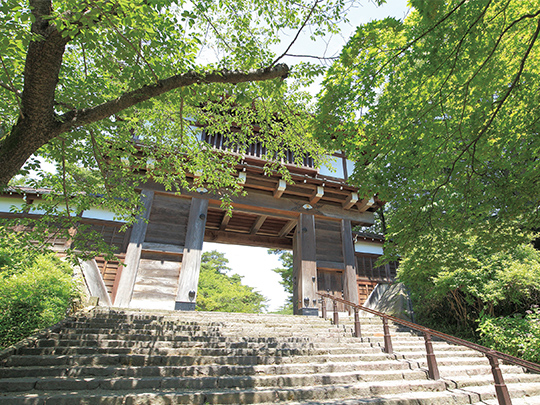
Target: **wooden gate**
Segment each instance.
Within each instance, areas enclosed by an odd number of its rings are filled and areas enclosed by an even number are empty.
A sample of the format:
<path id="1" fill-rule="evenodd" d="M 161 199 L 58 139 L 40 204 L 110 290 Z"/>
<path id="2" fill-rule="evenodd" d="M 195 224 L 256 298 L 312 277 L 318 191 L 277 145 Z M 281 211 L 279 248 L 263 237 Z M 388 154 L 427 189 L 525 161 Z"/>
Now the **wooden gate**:
<path id="1" fill-rule="evenodd" d="M 317 284 L 319 293 L 325 293 L 342 298 L 343 294 L 342 271 L 338 271 L 326 270 L 318 269 L 317 274 Z M 334 310 L 332 304 L 328 299 L 326 303 L 328 313 Z M 344 305 L 338 302 L 338 311 L 342 312 L 345 311 Z M 319 309 L 321 309 L 321 304 L 319 304 Z"/>

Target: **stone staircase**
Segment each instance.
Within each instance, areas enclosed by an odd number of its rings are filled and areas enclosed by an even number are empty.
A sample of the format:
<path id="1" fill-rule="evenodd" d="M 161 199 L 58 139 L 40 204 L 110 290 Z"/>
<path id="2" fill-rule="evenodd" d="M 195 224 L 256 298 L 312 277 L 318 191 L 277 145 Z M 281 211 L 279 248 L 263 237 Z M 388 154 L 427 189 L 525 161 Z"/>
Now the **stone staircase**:
<path id="1" fill-rule="evenodd" d="M 187 312 L 146 312 L 135 310 L 113 310 L 95 308 L 66 319 L 63 323 L 29 339 L 25 343 L 0 354 L 0 405 L 127 404 L 234 404 L 267 403 L 323 404 L 497 404 L 488 360 L 474 351 L 437 341 L 433 343 L 442 379 L 435 381 L 427 379 L 424 339 L 406 329 L 394 326 L 391 330 L 395 354 L 389 356 L 382 351 L 383 338 L 381 321 L 377 318 L 362 318 L 362 339 L 352 337 L 352 323 L 347 319 L 343 325 L 333 326 L 329 321 L 318 318 L 271 315 Z M 540 375 L 527 373 L 515 366 L 500 365 L 514 404 L 540 404 Z"/>

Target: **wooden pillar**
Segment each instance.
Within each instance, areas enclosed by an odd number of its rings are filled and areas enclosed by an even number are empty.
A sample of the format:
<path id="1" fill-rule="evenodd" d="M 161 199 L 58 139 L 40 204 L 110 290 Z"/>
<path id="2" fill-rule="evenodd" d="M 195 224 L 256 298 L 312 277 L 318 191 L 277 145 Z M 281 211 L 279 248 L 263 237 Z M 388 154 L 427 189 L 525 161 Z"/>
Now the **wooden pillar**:
<path id="1" fill-rule="evenodd" d="M 137 221 L 133 226 L 121 274 L 115 299 L 114 305 L 120 307 L 128 307 L 132 297 L 140 260 L 143 243 L 145 239 L 148 219 L 149 219 L 154 195 L 154 192 L 150 190 L 141 190 L 141 203 L 144 208 L 143 213 L 137 217 Z"/>
<path id="2" fill-rule="evenodd" d="M 301 266 L 300 261 L 300 257 L 298 243 L 298 239 L 296 235 L 300 226 L 297 224 L 295 233 L 293 237 L 293 315 L 299 315 L 301 306 L 298 305 L 300 295 L 299 292 L 299 282 L 300 268 Z"/>
<path id="3" fill-rule="evenodd" d="M 208 200 L 199 198 L 192 198 L 191 203 L 187 227 L 184 250 L 179 278 L 178 289 L 175 306 L 176 310 L 192 311 L 195 310 L 197 289 L 199 277 L 205 227 L 207 216 Z"/>
<path id="4" fill-rule="evenodd" d="M 356 262 L 354 252 L 354 246 L 352 236 L 351 220 L 341 220 L 341 234 L 343 254 L 345 269 L 342 274 L 342 282 L 344 299 L 352 302 L 358 305 L 359 301 L 358 289 L 356 275 Z"/>
<path id="5" fill-rule="evenodd" d="M 294 291 L 293 296 L 294 302 L 295 314 L 318 316 L 317 299 L 317 275 L 316 252 L 315 223 L 314 215 L 300 214 L 298 225 L 296 229 L 293 244 L 293 266 Z"/>

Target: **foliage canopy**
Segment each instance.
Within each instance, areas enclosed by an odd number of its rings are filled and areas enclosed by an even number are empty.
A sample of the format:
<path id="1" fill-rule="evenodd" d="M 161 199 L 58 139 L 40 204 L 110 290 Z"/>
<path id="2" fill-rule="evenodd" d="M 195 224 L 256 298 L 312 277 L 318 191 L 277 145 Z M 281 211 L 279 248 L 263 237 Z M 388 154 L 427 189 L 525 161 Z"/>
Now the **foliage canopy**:
<path id="1" fill-rule="evenodd" d="M 389 238 L 395 242 L 401 254 L 411 252 L 418 243 L 429 243 L 430 238 L 440 238 L 447 232 L 474 234 L 495 250 L 515 245 L 531 237 L 527 232 L 539 228 L 540 156 L 540 51 L 538 41 L 540 30 L 540 0 L 421 1 L 412 0 L 413 11 L 403 22 L 390 18 L 360 26 L 326 76 L 318 107 L 318 137 L 326 146 L 345 149 L 356 162 L 355 180 L 364 196 L 376 191 L 381 199 L 391 202 L 393 212 L 388 224 Z"/>
<path id="2" fill-rule="evenodd" d="M 310 82 L 320 69 L 305 62 L 292 68 L 278 62 L 297 36 L 292 36 L 291 44 L 279 44 L 283 34 L 309 29 L 314 38 L 334 31 L 348 2 L 340 0 L 294 1 L 288 0 L 235 0 L 190 2 L 181 0 L 28 0 L 24 2 L 5 0 L 0 5 L 0 185 L 4 187 L 13 176 L 38 167 L 40 162 L 30 158 L 34 153 L 56 164 L 57 173 L 45 176 L 41 185 L 53 188 L 63 198 L 67 215 L 72 215 L 82 206 L 89 204 L 85 196 L 101 195 L 101 204 L 130 218 L 137 199 L 133 186 L 150 179 L 173 191 L 204 186 L 224 195 L 240 190 L 234 168 L 251 142 L 258 141 L 266 147 L 268 160 L 279 162 L 286 149 L 292 150 L 299 159 L 306 150 L 319 154 L 307 134 L 311 117 L 305 107 L 307 95 L 297 90 L 300 83 Z M 240 130 L 228 135 L 227 142 L 238 150 L 238 154 L 224 156 L 213 153 L 200 138 L 201 129 L 195 123 L 214 133 L 230 132 L 231 125 Z M 95 173 L 81 181 L 77 174 L 81 167 Z M 195 185 L 188 181 L 186 173 L 200 173 Z M 269 166 L 286 174 L 285 168 L 274 162 Z M 252 131 L 253 123 L 261 127 L 255 140 Z M 145 168 L 151 169 L 144 178 Z M 281 55 L 271 49 L 280 49 Z"/>

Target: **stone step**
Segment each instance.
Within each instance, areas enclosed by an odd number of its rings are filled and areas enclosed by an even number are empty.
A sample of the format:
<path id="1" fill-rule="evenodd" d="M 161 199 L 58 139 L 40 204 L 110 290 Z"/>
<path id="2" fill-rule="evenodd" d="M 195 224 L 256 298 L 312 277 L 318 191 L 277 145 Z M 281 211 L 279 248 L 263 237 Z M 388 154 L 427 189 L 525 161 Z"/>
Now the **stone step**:
<path id="1" fill-rule="evenodd" d="M 440 357 L 436 359 L 440 370 L 450 370 L 456 373 L 465 373 L 468 369 L 473 370 L 490 367 L 487 359 L 482 357 Z M 427 368 L 427 362 L 424 354 L 424 358 L 413 360 L 408 361 L 416 367 Z M 517 367 L 514 372 L 523 372 L 522 368 Z"/>
<path id="2" fill-rule="evenodd" d="M 450 388 L 461 388 L 459 389 L 483 386 L 494 390 L 493 379 L 492 375 L 490 373 L 489 375 L 457 376 L 445 379 L 451 382 L 448 383 Z M 530 383 L 535 383 L 533 392 L 528 394 L 540 395 L 540 374 L 524 373 L 523 372 L 517 374 L 505 373 L 503 376 L 505 384 Z"/>
<path id="3" fill-rule="evenodd" d="M 433 342 L 432 346 L 435 354 L 437 355 L 441 352 L 449 351 L 458 352 L 467 352 L 471 350 L 467 348 L 460 346 L 452 345 L 442 342 Z M 425 347 L 423 343 L 414 344 L 406 343 L 402 344 L 398 344 L 392 341 L 393 350 L 396 352 L 405 353 L 412 352 L 416 352 L 422 349 L 425 355 Z M 380 343 L 374 342 L 374 346 L 375 345 L 382 347 L 384 346 L 381 341 Z"/>
<path id="4" fill-rule="evenodd" d="M 75 366 L 70 368 L 62 367 L 43 367 L 37 366 L 0 368 L 0 378 L 45 377 L 75 377 L 98 376 L 127 377 L 141 377 L 154 376 L 170 377 L 193 376 L 220 376 L 243 375 L 274 375 L 308 373 L 350 372 L 357 371 L 375 371 L 383 373 L 392 370 L 410 370 L 414 368 L 407 362 L 384 359 L 376 361 L 363 361 L 312 363 L 300 363 L 265 365 L 252 365 L 248 366 L 234 365 L 214 365 L 174 366 L 160 366 L 124 367 L 104 366 L 100 367 L 92 366 Z"/>
<path id="5" fill-rule="evenodd" d="M 453 350 L 439 351 L 435 353 L 437 361 L 439 362 L 439 359 L 456 357 L 457 358 L 482 359 L 482 361 L 486 358 L 479 352 L 472 350 L 458 350 Z M 425 364 L 426 356 L 425 350 L 421 351 L 410 351 L 400 352 L 396 350 L 393 354 L 399 358 L 402 359 L 412 360 L 422 362 L 422 364 Z"/>
<path id="6" fill-rule="evenodd" d="M 72 336 L 75 338 L 82 336 L 100 334 L 107 334 L 126 335 L 130 334 L 144 336 L 162 336 L 165 338 L 172 336 L 181 336 L 185 338 L 202 338 L 217 339 L 226 337 L 235 339 L 244 337 L 249 338 L 254 338 L 259 337 L 268 339 L 273 338 L 290 338 L 301 339 L 323 337 L 323 336 L 335 338 L 341 337 L 350 339 L 354 338 L 354 331 L 341 331 L 333 328 L 323 329 L 304 329 L 284 328 L 280 330 L 267 328 L 253 329 L 229 329 L 216 332 L 203 330 L 199 331 L 176 331 L 172 330 L 168 331 L 147 329 L 107 328 L 92 328 L 71 329 L 65 329 L 58 333 L 67 337 Z M 405 332 L 389 331 L 392 338 L 422 342 L 424 339 L 411 333 Z M 384 337 L 382 330 L 369 333 L 363 330 L 360 338 L 377 340 L 382 341 Z M 433 342 L 442 342 L 434 339 Z"/>
<path id="7" fill-rule="evenodd" d="M 125 334 L 108 333 L 98 334 L 78 334 L 70 335 L 69 331 L 64 331 L 60 333 L 50 333 L 43 337 L 42 340 L 68 340 L 80 342 L 91 341 L 97 342 L 110 340 L 136 342 L 146 341 L 155 342 L 181 342 L 181 343 L 194 341 L 195 342 L 246 342 L 267 343 L 269 344 L 278 342 L 283 343 L 291 342 L 294 343 L 302 342 L 306 343 L 312 340 L 304 336 L 300 336 L 294 337 L 290 336 L 286 337 L 251 337 L 243 335 L 236 338 L 232 337 L 200 335 L 200 336 L 165 335 L 135 334 L 137 333 Z M 352 339 L 342 340 L 343 341 L 357 342 L 359 339 Z"/>
<path id="8" fill-rule="evenodd" d="M 402 393 L 391 395 L 385 395 L 381 398 L 357 398 L 329 399 L 321 399 L 297 402 L 289 402 L 288 405 L 367 405 L 459 405 L 463 404 L 482 405 L 499 405 L 494 390 L 484 389 L 484 387 L 471 387 L 471 389 L 448 389 L 445 391 L 434 391 Z M 513 405 L 540 405 L 540 396 L 535 395 L 531 396 L 523 396 L 527 392 L 534 391 L 534 387 L 529 384 L 509 384 L 508 387 Z"/>
<path id="9" fill-rule="evenodd" d="M 304 331 L 300 329 L 295 331 L 285 329 L 280 331 L 264 329 L 258 330 L 231 330 L 226 332 L 212 333 L 203 331 L 190 333 L 185 332 L 181 333 L 169 332 L 158 332 L 150 330 L 139 330 L 135 331 L 123 330 L 112 330 L 100 328 L 89 328 L 77 330 L 72 329 L 60 332 L 60 335 L 66 338 L 70 337 L 83 340 L 85 336 L 92 335 L 102 335 L 125 336 L 131 335 L 140 336 L 146 336 L 159 337 L 162 339 L 170 339 L 178 336 L 199 337 L 207 336 L 212 338 L 221 337 L 227 337 L 232 338 L 245 336 L 246 337 L 276 338 L 281 337 L 285 338 L 290 337 L 294 338 L 305 337 L 315 337 L 319 336 L 334 337 L 352 337 L 352 333 L 342 333 L 332 329 L 324 330 L 319 330 L 312 332 Z"/>
<path id="10" fill-rule="evenodd" d="M 199 347 L 203 348 L 252 349 L 268 348 L 273 349 L 325 348 L 339 345 L 332 339 L 314 340 L 310 341 L 306 339 L 280 341 L 275 339 L 258 341 L 254 339 L 252 340 L 236 341 L 228 339 L 208 340 L 210 341 L 200 339 L 194 340 L 174 340 L 176 341 L 144 340 L 139 341 L 128 339 L 106 339 L 106 338 L 82 340 L 72 339 L 49 338 L 37 341 L 32 349 L 52 349 L 57 348 L 61 350 L 66 347 L 75 348 L 85 348 L 89 347 L 94 348 L 151 348 L 155 349 L 176 348 L 188 348 Z M 367 339 L 361 340 L 349 340 L 340 342 L 339 346 L 354 350 L 354 349 L 372 347 L 383 347 L 378 342 L 374 343 Z M 409 342 L 408 340 L 402 341 L 396 339 L 396 345 Z M 421 350 L 421 344 L 417 347 Z"/>
<path id="11" fill-rule="evenodd" d="M 56 390 L 69 391 L 96 390 L 94 389 L 107 390 L 175 389 L 179 390 L 200 389 L 267 388 L 289 387 L 294 388 L 341 384 L 353 384 L 359 382 L 370 382 L 386 384 L 390 381 L 407 380 L 421 380 L 426 378 L 426 372 L 419 370 L 392 370 L 370 371 L 363 370 L 357 371 L 326 373 L 320 372 L 311 374 L 253 375 L 233 375 L 185 377 L 130 377 L 126 378 L 94 377 L 75 378 L 53 377 L 36 377 L 8 378 L 0 379 L 0 392 Z"/>
<path id="12" fill-rule="evenodd" d="M 83 314 L 71 318 L 75 320 L 82 320 L 90 318 L 90 320 L 111 320 L 125 322 L 143 322 L 150 323 L 153 321 L 162 323 L 167 322 L 193 322 L 202 324 L 207 323 L 222 323 L 231 321 L 236 323 L 273 324 L 321 324 L 328 321 L 318 317 L 304 317 L 300 320 L 295 315 L 263 314 L 230 313 L 218 312 L 208 312 L 198 311 L 194 313 L 169 311 L 162 312 L 158 310 L 153 310 L 151 315 L 147 310 L 135 311 L 128 309 L 124 309 L 114 312 L 105 312 L 108 310 L 95 309 L 87 315 Z M 370 318 L 364 318 L 361 323 L 381 323 L 380 319 Z M 339 318 L 345 323 L 347 318 Z"/>
<path id="13" fill-rule="evenodd" d="M 540 396 L 527 396 L 529 397 L 512 398 L 512 405 L 539 405 L 540 403 Z M 499 404 L 498 400 L 494 398 L 489 400 L 484 400 L 480 402 L 476 402 L 471 405 L 499 405 Z"/>
<path id="14" fill-rule="evenodd" d="M 337 326 L 319 318 L 273 315 L 231 314 L 161 311 L 150 314 L 140 310 L 109 310 L 100 308 L 89 313 L 76 315 L 67 321 L 62 330 L 47 332 L 0 361 L 0 404 L 56 404 L 114 404 L 131 405 L 142 404 L 205 403 L 242 404 L 247 403 L 352 404 L 423 405 L 474 403 L 493 400 L 494 392 L 491 369 L 486 358 L 476 351 L 435 340 L 433 345 L 442 379 L 434 382 L 427 379 L 426 355 L 423 337 L 399 325 L 390 326 L 395 354 L 383 354 L 383 337 L 381 321 L 377 318 L 362 319 L 362 338 L 352 337 L 354 327 L 351 318 L 341 317 Z M 540 376 L 523 372 L 520 367 L 500 365 L 512 395 L 517 398 L 540 397 Z"/>
<path id="15" fill-rule="evenodd" d="M 394 381 L 386 382 L 359 382 L 351 384 L 338 384 L 304 387 L 282 388 L 241 389 L 237 388 L 212 390 L 206 389 L 176 391 L 176 386 L 168 387 L 169 381 L 161 378 L 162 386 L 167 388 L 158 390 L 154 388 L 137 391 L 128 387 L 124 391 L 106 392 L 101 391 L 95 393 L 91 391 L 79 392 L 68 389 L 65 394 L 57 394 L 53 391 L 46 391 L 38 393 L 0 396 L 0 404 L 18 405 L 23 404 L 28 405 L 43 404 L 45 398 L 48 403 L 57 405 L 88 404 L 128 404 L 132 405 L 143 404 L 241 404 L 288 402 L 302 400 L 312 400 L 344 397 L 371 398 L 378 396 L 395 394 L 413 391 L 443 391 L 446 387 L 443 381 L 414 380 L 398 382 Z"/>
<path id="16" fill-rule="evenodd" d="M 168 317 L 146 318 L 145 316 L 111 317 L 105 317 L 95 316 L 89 319 L 90 322 L 98 322 L 110 324 L 116 324 L 120 323 L 124 324 L 153 325 L 173 325 L 177 324 L 205 326 L 222 326 L 225 324 L 233 326 L 239 325 L 248 326 L 246 325 L 286 326 L 303 325 L 307 327 L 315 327 L 326 326 L 330 324 L 332 320 L 323 320 L 322 318 L 308 317 L 300 321 L 293 316 L 281 316 L 279 315 L 275 318 L 266 319 L 258 317 L 243 317 L 236 314 L 225 314 L 217 316 L 211 316 L 210 313 L 197 312 L 195 315 L 175 314 Z M 382 320 L 372 320 L 367 318 L 361 320 L 361 325 L 382 327 Z M 354 328 L 354 322 L 340 322 L 338 326 L 341 327 Z M 86 322 L 86 317 L 69 318 L 73 322 Z M 388 324 L 392 327 L 406 328 L 398 324 L 390 323 Z"/>
<path id="17" fill-rule="evenodd" d="M 5 367 L 31 367 L 37 364 L 48 367 L 57 366 L 114 366 L 118 365 L 133 366 L 180 366 L 203 365 L 249 365 L 307 363 L 343 362 L 352 361 L 375 361 L 392 359 L 396 357 L 379 352 L 374 353 L 356 354 L 338 354 L 330 355 L 326 354 L 303 356 L 276 357 L 270 356 L 265 357 L 257 356 L 216 356 L 158 356 L 136 355 L 104 355 L 56 356 L 52 355 L 30 356 L 11 355 L 5 362 Z"/>
<path id="18" fill-rule="evenodd" d="M 17 350 L 17 356 L 77 356 L 100 355 L 121 355 L 166 356 L 186 357 L 193 356 L 210 358 L 222 356 L 241 357 L 269 357 L 282 358 L 294 356 L 337 355 L 341 354 L 350 355 L 361 355 L 382 353 L 381 348 L 368 346 L 360 347 L 346 347 L 338 346 L 316 347 L 309 346 L 296 348 L 267 348 L 263 347 L 257 348 L 221 348 L 181 347 L 177 348 L 143 347 L 63 347 L 41 348 L 28 348 L 24 347 Z M 487 359 L 481 356 L 463 357 L 460 352 L 450 351 L 440 351 L 437 355 L 437 360 L 440 365 L 469 365 L 488 364 Z M 406 352 L 402 353 L 395 353 L 397 357 L 413 361 L 421 366 L 426 366 L 426 355 L 422 352 L 417 352 L 412 356 Z"/>
<path id="19" fill-rule="evenodd" d="M 276 356 L 281 357 L 286 356 L 316 354 L 323 354 L 333 352 L 339 353 L 348 350 L 345 348 L 336 347 L 322 348 L 318 349 L 309 347 L 287 348 L 268 348 L 263 346 L 259 348 L 216 348 L 194 347 L 166 348 L 146 348 L 114 347 L 110 348 L 96 347 L 61 347 L 39 348 L 30 348 L 24 347 L 17 350 L 17 354 L 34 356 L 43 355 L 76 355 L 99 354 L 135 354 L 156 355 L 165 356 L 169 355 L 188 356 Z M 377 348 L 369 347 L 360 349 L 363 352 L 378 352 Z"/>
<path id="20" fill-rule="evenodd" d="M 191 339 L 171 341 L 148 340 L 140 341 L 119 340 L 105 339 L 82 340 L 72 339 L 43 339 L 35 343 L 35 347 L 40 348 L 63 347 L 96 347 L 98 346 L 103 348 L 110 347 L 146 347 L 150 348 L 154 347 L 165 348 L 196 347 L 217 348 L 256 348 L 260 347 L 279 348 L 293 348 L 309 346 L 315 345 L 307 340 L 290 341 L 266 340 L 260 341 L 254 340 L 236 341 L 228 339 L 201 339 L 191 340 Z M 316 345 L 327 345 L 331 342 L 323 342 Z"/>
<path id="21" fill-rule="evenodd" d="M 354 323 L 341 323 L 333 326 L 331 321 L 318 318 L 310 318 L 306 320 L 299 321 L 295 319 L 277 319 L 269 321 L 258 319 L 242 319 L 232 315 L 228 318 L 222 317 L 218 320 L 214 320 L 202 317 L 198 312 L 192 319 L 185 318 L 181 315 L 176 317 L 171 317 L 167 319 L 148 319 L 143 317 L 139 318 L 123 319 L 92 317 L 72 317 L 67 320 L 70 326 L 78 326 L 83 327 L 87 324 L 99 324 L 107 326 L 129 325 L 135 327 L 174 327 L 179 326 L 199 328 L 220 327 L 226 326 L 237 327 L 259 326 L 263 325 L 267 327 L 280 327 L 285 326 L 289 327 L 293 326 L 302 325 L 307 328 L 314 328 L 331 326 L 337 328 L 354 329 Z M 369 328 L 382 328 L 382 322 L 367 322 L 362 320 L 360 325 Z M 407 327 L 394 323 L 389 322 L 389 326 L 401 330 L 407 330 Z"/>

